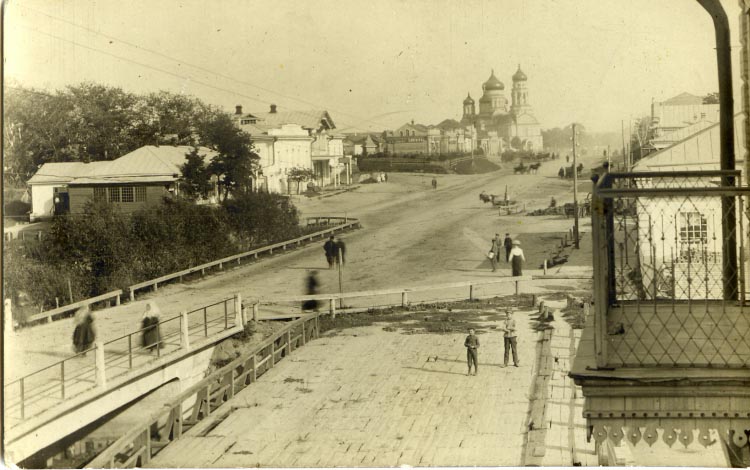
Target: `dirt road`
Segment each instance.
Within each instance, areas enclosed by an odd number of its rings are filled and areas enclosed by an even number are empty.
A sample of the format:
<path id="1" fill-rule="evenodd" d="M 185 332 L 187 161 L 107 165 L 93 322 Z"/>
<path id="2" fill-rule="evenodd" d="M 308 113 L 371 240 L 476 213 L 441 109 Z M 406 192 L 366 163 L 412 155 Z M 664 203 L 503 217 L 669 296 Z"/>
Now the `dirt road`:
<path id="1" fill-rule="evenodd" d="M 499 216 L 498 211 L 479 201 L 478 195 L 482 190 L 503 195 L 507 184 L 509 198 L 525 202 L 527 211 L 547 206 L 552 195 L 561 203 L 572 201 L 572 182 L 556 178 L 560 160 L 544 164 L 537 175 L 512 175 L 509 169 L 482 175 L 438 175 L 437 191 L 431 188 L 432 175 L 390 174 L 388 183 L 361 185 L 357 190 L 326 198 L 298 200 L 298 206 L 303 216 L 321 214 L 334 215 L 343 213 L 360 219 L 364 228 L 344 236 L 347 246 L 345 278 L 345 289 L 350 291 L 484 279 L 509 275 L 509 265 L 502 265 L 497 273 L 492 273 L 486 256 L 493 233 L 508 233 L 522 241 L 527 259 L 527 271 L 534 273 L 541 261 L 542 243 L 558 243 L 557 233 L 569 230 L 573 222 L 559 217 Z M 99 337 L 105 340 L 137 329 L 146 298 L 155 299 L 166 317 L 230 296 L 239 291 L 244 298 L 298 295 L 303 292 L 303 282 L 308 269 L 319 269 L 324 293 L 338 290 L 337 272 L 327 270 L 321 243 L 283 254 L 195 282 L 166 286 L 154 294 L 144 295 L 135 302 L 96 312 L 96 321 Z M 71 352 L 72 319 L 68 319 L 6 333 L 6 379 L 13 379 L 69 356 Z M 591 183 L 582 178 L 580 198 L 590 191 Z M 577 285 L 580 281 L 554 281 L 556 288 Z"/>

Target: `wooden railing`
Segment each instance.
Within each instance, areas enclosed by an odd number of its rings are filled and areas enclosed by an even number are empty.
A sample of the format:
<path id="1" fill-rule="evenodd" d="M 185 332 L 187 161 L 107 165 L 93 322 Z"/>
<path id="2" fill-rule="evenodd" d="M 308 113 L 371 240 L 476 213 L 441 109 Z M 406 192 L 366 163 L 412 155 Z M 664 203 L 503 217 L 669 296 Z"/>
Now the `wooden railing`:
<path id="1" fill-rule="evenodd" d="M 318 313 L 313 313 L 290 323 L 250 351 L 244 354 L 169 401 L 160 409 L 125 434 L 85 466 L 96 468 L 130 468 L 147 466 L 154 455 L 171 442 L 180 438 L 182 434 L 216 412 L 217 408 L 229 400 L 237 393 L 255 381 L 293 351 L 319 336 Z"/>
<path id="2" fill-rule="evenodd" d="M 86 351 L 71 356 L 4 385 L 4 415 L 11 428 L 75 396 L 97 387 L 107 389 L 107 383 L 144 365 L 164 355 L 179 351 L 189 351 L 191 342 L 210 337 L 220 337 L 222 333 L 232 330 L 241 331 L 244 322 L 241 317 L 241 299 L 238 293 L 233 297 L 159 321 L 160 340 L 151 345 L 143 345 L 141 339 L 144 329 L 139 329 L 114 339 L 96 343 Z M 87 360 L 86 353 L 92 353 Z"/>
<path id="3" fill-rule="evenodd" d="M 160 284 L 176 279 L 182 280 L 184 276 L 198 272 L 204 275 L 207 269 L 217 267 L 223 270 L 224 264 L 233 263 L 240 264 L 242 259 L 252 257 L 256 260 L 260 254 L 273 254 L 274 250 L 285 250 L 290 246 L 298 246 L 307 241 L 312 241 L 317 237 L 323 238 L 327 235 L 352 228 L 361 228 L 359 220 L 355 218 L 334 216 L 316 216 L 307 218 L 307 226 L 314 225 L 330 225 L 330 227 L 295 238 L 209 262 L 183 270 L 131 285 L 127 288 L 130 301 L 134 301 L 136 291 L 146 288 L 151 288 L 156 292 Z M 52 321 L 54 316 L 74 311 L 81 307 L 108 300 L 115 299 L 115 304 L 120 305 L 123 290 L 117 290 L 95 297 L 84 300 L 47 311 L 32 315 L 25 320 L 26 324 L 41 320 Z"/>
<path id="4" fill-rule="evenodd" d="M 43 312 L 29 316 L 25 321 L 28 323 L 44 320 L 48 323 L 52 321 L 54 316 L 70 312 L 78 309 L 82 307 L 89 306 L 96 303 L 115 299 L 115 305 L 120 305 L 123 290 L 117 290 L 94 297 Z"/>

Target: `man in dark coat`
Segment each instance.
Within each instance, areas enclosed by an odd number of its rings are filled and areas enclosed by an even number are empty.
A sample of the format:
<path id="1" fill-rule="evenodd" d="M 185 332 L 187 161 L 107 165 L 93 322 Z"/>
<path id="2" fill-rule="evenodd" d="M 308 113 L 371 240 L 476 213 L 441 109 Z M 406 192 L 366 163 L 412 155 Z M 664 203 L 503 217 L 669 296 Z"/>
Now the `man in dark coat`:
<path id="1" fill-rule="evenodd" d="M 506 233 L 503 245 L 504 245 L 505 250 L 506 254 L 506 262 L 510 261 L 509 260 L 510 254 L 511 249 L 512 251 L 513 241 L 511 237 L 510 237 L 509 233 Z"/>
<path id="2" fill-rule="evenodd" d="M 329 269 L 333 269 L 335 263 L 337 251 L 336 246 L 335 238 L 332 234 L 327 242 L 325 242 L 324 247 L 325 256 L 329 266 Z"/>
<path id="3" fill-rule="evenodd" d="M 345 263 L 346 245 L 344 241 L 339 237 L 336 241 L 336 262 L 340 261 L 342 265 L 342 267 Z M 340 254 L 340 259 L 339 256 L 339 252 Z"/>
<path id="4" fill-rule="evenodd" d="M 96 334 L 93 326 L 94 320 L 88 307 L 83 307 L 76 312 L 75 319 L 76 324 L 73 335 L 73 343 L 75 352 L 78 353 L 84 352 L 91 348 L 96 338 Z"/>

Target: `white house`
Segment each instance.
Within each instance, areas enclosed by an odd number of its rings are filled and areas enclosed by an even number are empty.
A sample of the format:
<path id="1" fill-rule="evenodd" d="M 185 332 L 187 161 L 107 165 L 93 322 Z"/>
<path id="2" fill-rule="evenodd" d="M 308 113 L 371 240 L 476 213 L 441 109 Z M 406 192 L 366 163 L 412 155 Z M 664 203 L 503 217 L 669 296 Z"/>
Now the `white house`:
<path id="1" fill-rule="evenodd" d="M 312 170 L 315 176 L 314 182 L 319 186 L 337 185 L 342 182 L 341 174 L 350 171 L 350 159 L 345 159 L 343 151 L 343 136 L 334 133 L 335 126 L 329 114 L 323 110 L 278 112 L 276 105 L 271 105 L 269 112 L 243 113 L 241 105 L 236 107 L 235 118 L 239 127 L 250 134 L 262 158 L 261 164 L 263 171 L 261 186 L 271 192 L 286 193 L 291 191 L 287 177 L 290 170 L 297 168 Z"/>
<path id="2" fill-rule="evenodd" d="M 722 215 L 720 198 L 696 195 L 689 198 L 640 198 L 629 230 L 637 230 L 639 261 L 646 281 L 654 279 L 653 273 L 661 273 L 668 269 L 675 280 L 675 298 L 686 298 L 690 289 L 693 297 L 720 298 L 722 291 Z M 702 171 L 720 169 L 720 131 L 718 122 L 694 133 L 673 144 L 638 161 L 633 168 L 634 172 Z M 744 169 L 744 163 L 741 159 L 744 152 L 745 141 L 744 128 L 745 114 L 739 112 L 735 117 L 735 141 L 736 169 Z M 678 183 L 682 188 L 688 182 L 661 181 L 657 178 L 644 178 L 636 181 L 639 187 L 666 187 Z M 720 183 L 718 177 L 698 183 L 704 186 Z M 746 175 L 743 175 L 743 185 L 747 184 Z M 738 238 L 744 236 L 738 228 Z M 745 252 L 745 260 L 750 259 Z M 653 290 L 646 289 L 647 294 Z"/>

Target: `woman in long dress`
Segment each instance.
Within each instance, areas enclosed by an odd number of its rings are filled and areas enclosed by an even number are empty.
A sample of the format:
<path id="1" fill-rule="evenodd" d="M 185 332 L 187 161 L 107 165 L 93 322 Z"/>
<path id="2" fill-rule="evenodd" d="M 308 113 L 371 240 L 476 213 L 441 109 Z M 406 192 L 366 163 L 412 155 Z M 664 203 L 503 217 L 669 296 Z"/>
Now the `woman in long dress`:
<path id="1" fill-rule="evenodd" d="M 161 341 L 159 324 L 161 312 L 158 306 L 152 301 L 147 302 L 145 311 L 142 317 L 142 329 L 143 347 L 151 351 L 159 347 Z"/>
<path id="2" fill-rule="evenodd" d="M 94 319 L 88 306 L 77 309 L 75 316 L 75 324 L 76 324 L 73 335 L 73 343 L 75 352 L 78 353 L 84 352 L 91 348 L 95 340 L 96 336 L 93 325 Z"/>
<path id="3" fill-rule="evenodd" d="M 512 244 L 512 248 L 509 254 L 509 259 L 507 260 L 511 263 L 512 271 L 512 276 L 522 276 L 522 268 L 525 261 L 524 253 L 520 246 L 521 244 L 519 240 L 513 240 Z"/>

